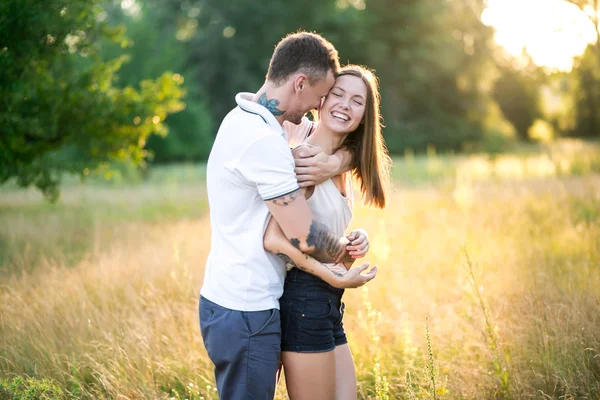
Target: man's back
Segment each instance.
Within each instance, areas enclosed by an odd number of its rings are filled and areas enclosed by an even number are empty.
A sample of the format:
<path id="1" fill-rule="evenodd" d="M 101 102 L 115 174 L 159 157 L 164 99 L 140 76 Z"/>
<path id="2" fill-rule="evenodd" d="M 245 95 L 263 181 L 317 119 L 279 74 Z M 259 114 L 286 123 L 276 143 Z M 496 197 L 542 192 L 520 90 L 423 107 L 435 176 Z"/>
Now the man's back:
<path id="1" fill-rule="evenodd" d="M 224 307 L 242 311 L 254 311 L 279 308 L 278 299 L 282 295 L 285 270 L 282 262 L 263 249 L 263 236 L 269 216 L 269 211 L 264 201 L 293 191 L 298 188 L 294 173 L 294 162 L 280 125 L 267 109 L 238 95 L 236 99 L 239 105 L 227 115 L 220 127 L 208 160 L 207 173 L 207 183 L 212 234 L 211 249 L 207 262 L 202 294 L 206 298 Z"/>

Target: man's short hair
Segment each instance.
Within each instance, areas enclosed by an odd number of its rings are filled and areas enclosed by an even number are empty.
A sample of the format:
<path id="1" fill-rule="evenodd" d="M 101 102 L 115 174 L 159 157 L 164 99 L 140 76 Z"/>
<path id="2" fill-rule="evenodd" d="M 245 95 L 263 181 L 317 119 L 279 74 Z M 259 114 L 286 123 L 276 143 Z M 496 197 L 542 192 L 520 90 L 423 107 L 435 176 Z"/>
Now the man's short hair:
<path id="1" fill-rule="evenodd" d="M 321 36 L 317 34 L 305 32 L 298 32 L 289 35 L 282 39 L 277 45 L 271 59 L 266 79 L 278 85 L 282 85 L 292 74 L 299 72 L 306 74 L 311 85 L 317 80 L 325 78 L 330 70 L 335 76 L 340 68 L 338 52 L 332 44 Z"/>

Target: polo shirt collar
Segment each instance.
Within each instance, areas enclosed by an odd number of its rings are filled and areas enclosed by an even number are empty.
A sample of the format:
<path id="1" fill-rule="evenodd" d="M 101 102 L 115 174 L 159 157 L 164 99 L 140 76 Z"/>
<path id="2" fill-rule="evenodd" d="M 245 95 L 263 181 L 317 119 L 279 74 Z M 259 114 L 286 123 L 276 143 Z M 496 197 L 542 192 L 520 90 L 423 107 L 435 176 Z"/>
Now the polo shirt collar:
<path id="1" fill-rule="evenodd" d="M 247 112 L 259 115 L 271 128 L 280 133 L 284 134 L 281 124 L 269 110 L 263 106 L 251 100 L 255 94 L 247 92 L 242 92 L 235 95 L 235 100 L 239 107 L 243 110 Z"/>

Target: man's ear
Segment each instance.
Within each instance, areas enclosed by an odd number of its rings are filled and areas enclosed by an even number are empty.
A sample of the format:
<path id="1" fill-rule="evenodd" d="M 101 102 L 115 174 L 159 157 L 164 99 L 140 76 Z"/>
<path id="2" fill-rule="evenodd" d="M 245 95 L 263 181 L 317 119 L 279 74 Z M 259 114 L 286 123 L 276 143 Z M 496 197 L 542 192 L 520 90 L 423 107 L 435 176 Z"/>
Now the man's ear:
<path id="1" fill-rule="evenodd" d="M 294 91 L 297 93 L 301 92 L 306 89 L 308 85 L 308 81 L 307 76 L 301 73 L 295 76 L 294 81 Z"/>

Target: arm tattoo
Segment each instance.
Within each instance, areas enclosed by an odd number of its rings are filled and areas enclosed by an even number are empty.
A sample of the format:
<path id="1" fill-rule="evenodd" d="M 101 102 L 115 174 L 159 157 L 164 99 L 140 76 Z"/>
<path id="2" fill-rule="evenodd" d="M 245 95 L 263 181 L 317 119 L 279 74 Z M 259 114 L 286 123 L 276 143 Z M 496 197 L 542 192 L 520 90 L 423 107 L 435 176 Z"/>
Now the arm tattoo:
<path id="1" fill-rule="evenodd" d="M 339 262 L 347 257 L 348 253 L 345 246 L 336 235 L 331 232 L 325 225 L 314 220 L 311 225 L 309 234 L 306 240 L 307 245 L 316 247 L 312 256 L 320 262 L 331 263 L 335 263 Z"/>
<path id="2" fill-rule="evenodd" d="M 278 107 L 280 103 L 277 99 L 272 99 L 268 100 L 265 92 L 258 98 L 258 103 L 268 109 L 274 116 L 278 116 L 282 115 L 286 112 L 284 111 L 280 110 L 276 107 Z"/>
<path id="3" fill-rule="evenodd" d="M 340 261 L 341 263 L 345 263 L 349 262 L 354 263 L 355 261 L 355 259 L 346 251 Z"/>
<path id="4" fill-rule="evenodd" d="M 291 239 L 290 240 L 291 244 L 297 249 L 300 249 L 300 242 L 297 238 L 293 238 Z"/>
<path id="5" fill-rule="evenodd" d="M 281 253 L 279 253 L 275 254 L 285 262 L 287 268 L 289 269 L 294 267 L 298 267 L 294 262 L 288 255 Z"/>
<path id="6" fill-rule="evenodd" d="M 327 268 L 335 275 L 338 277 L 342 277 L 345 275 L 343 274 L 332 270 L 332 266 L 328 265 L 323 265 Z"/>
<path id="7" fill-rule="evenodd" d="M 287 269 L 296 268 L 314 275 L 314 271 L 310 271 L 305 267 L 301 265 L 296 264 L 289 256 L 280 252 L 276 253 L 276 255 L 284 261 Z M 333 266 L 329 265 L 323 265 L 332 273 L 338 277 L 342 277 L 345 275 L 343 274 L 332 270 Z M 308 256 L 304 255 L 306 260 L 308 260 Z"/>
<path id="8" fill-rule="evenodd" d="M 300 196 L 300 190 L 296 190 L 290 193 L 270 200 L 273 204 L 280 206 L 286 206 L 293 202 L 295 200 Z"/>

